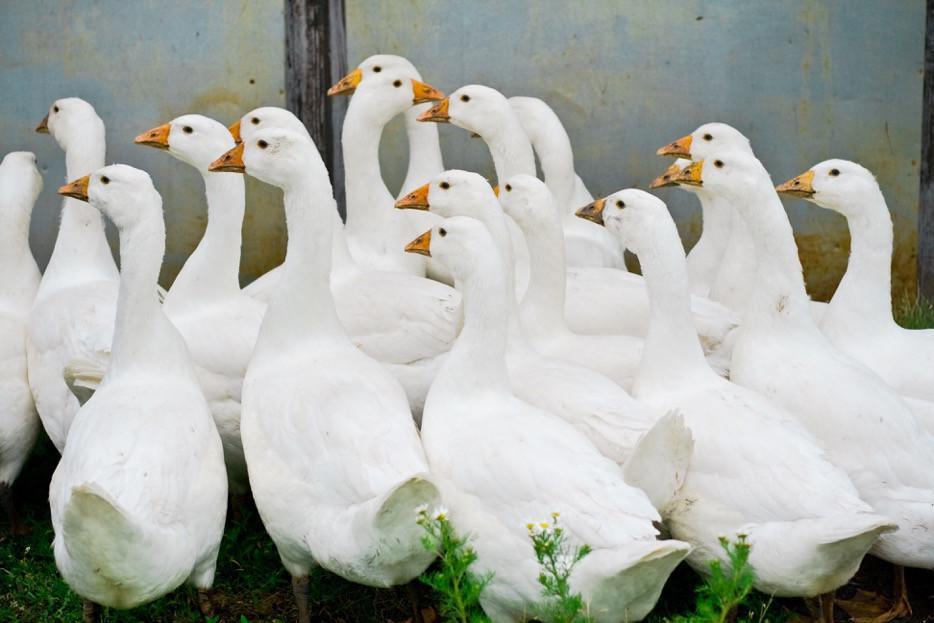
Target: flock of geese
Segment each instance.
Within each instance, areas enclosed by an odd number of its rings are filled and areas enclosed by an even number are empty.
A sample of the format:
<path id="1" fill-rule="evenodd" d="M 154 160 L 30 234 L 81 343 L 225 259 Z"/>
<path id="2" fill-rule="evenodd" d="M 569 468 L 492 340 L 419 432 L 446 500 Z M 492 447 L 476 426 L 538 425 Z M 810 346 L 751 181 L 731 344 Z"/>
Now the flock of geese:
<path id="1" fill-rule="evenodd" d="M 200 114 L 183 115 L 134 139 L 195 167 L 203 176 L 209 217 L 205 234 L 167 293 L 156 285 L 166 242 L 162 201 L 147 172 L 105 161 L 105 129 L 90 103 L 76 98 L 57 99 L 37 130 L 51 135 L 65 152 L 68 179 L 57 241 L 42 276 L 27 245 L 30 214 L 42 184 L 33 153 L 10 152 L 0 168 L 0 493 L 15 522 L 11 488 L 42 426 L 62 455 L 49 487 L 55 560 L 64 579 L 85 601 L 85 620 L 97 620 L 99 605 L 131 609 L 188 582 L 197 588 L 207 614 L 229 495 L 249 492 L 290 576 L 301 622 L 309 622 L 308 572 L 318 566 L 352 581 L 380 588 L 407 583 L 431 565 L 415 511 L 444 507 L 456 529 L 472 538 L 478 573 L 494 572 L 481 604 L 494 623 L 528 620 L 541 600 L 538 568 L 525 525 L 557 513 L 570 541 L 594 549 L 575 569 L 571 582 L 597 623 L 641 620 L 652 610 L 669 575 L 682 560 L 701 572 L 725 557 L 719 538 L 747 535 L 757 588 L 773 595 L 815 598 L 823 622 L 833 621 L 833 592 L 852 577 L 867 552 L 892 563 L 897 599 L 882 621 L 909 612 L 903 568 L 934 568 L 934 332 L 902 330 L 893 321 L 890 297 L 892 222 L 873 174 L 854 162 L 828 159 L 776 188 L 742 133 L 724 123 L 708 123 L 657 152 L 679 158 L 651 186 L 676 186 L 697 195 L 703 211 L 703 235 L 687 256 L 663 201 L 633 187 L 594 200 L 575 171 L 570 141 L 558 117 L 543 101 L 469 84 L 444 97 L 401 56 L 371 56 L 328 92 L 352 96 L 342 132 L 348 218 L 339 219 L 328 172 L 304 125 L 288 111 L 268 106 L 248 112 L 229 128 Z M 778 193 L 804 198 L 847 217 L 853 244 L 846 274 L 830 304 L 809 301 L 791 228 Z M 245 198 L 243 173 L 283 189 L 289 243 L 284 264 L 241 290 L 238 279 Z M 453 124 L 483 138 L 495 163 L 497 188 L 474 172 L 444 169 L 437 123 Z M 381 177 L 377 146 L 386 123 L 402 114 L 411 152 L 402 196 L 394 198 Z M 120 272 L 105 239 L 102 213 L 119 229 Z M 638 255 L 643 275 L 626 272 L 623 248 Z"/>

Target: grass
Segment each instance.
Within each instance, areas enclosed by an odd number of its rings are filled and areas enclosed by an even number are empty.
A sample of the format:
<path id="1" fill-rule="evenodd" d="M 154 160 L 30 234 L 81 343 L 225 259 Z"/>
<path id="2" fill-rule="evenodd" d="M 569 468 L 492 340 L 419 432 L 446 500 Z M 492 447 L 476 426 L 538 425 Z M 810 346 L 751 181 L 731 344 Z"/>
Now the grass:
<path id="1" fill-rule="evenodd" d="M 908 329 L 925 329 L 934 328 L 934 303 L 922 297 L 912 297 L 904 296 L 895 301 L 893 307 L 894 315 L 897 322 L 902 326 Z"/>

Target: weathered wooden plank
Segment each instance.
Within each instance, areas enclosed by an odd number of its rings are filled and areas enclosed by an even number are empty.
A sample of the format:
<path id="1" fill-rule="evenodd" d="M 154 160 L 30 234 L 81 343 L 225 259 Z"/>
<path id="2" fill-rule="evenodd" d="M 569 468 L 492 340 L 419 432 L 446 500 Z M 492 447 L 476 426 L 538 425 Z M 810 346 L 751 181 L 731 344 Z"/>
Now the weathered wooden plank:
<path id="1" fill-rule="evenodd" d="M 926 16 L 922 124 L 922 149 L 920 167 L 920 188 L 918 226 L 918 270 L 919 292 L 930 300 L 934 300 L 934 0 L 926 0 Z"/>
<path id="2" fill-rule="evenodd" d="M 347 103 L 345 98 L 328 98 L 325 91 L 347 72 L 347 55 L 343 0 L 285 0 L 286 64 L 286 106 L 304 122 L 319 149 L 330 172 L 339 209 L 344 214 L 344 185 L 343 162 L 340 140 L 342 122 Z"/>

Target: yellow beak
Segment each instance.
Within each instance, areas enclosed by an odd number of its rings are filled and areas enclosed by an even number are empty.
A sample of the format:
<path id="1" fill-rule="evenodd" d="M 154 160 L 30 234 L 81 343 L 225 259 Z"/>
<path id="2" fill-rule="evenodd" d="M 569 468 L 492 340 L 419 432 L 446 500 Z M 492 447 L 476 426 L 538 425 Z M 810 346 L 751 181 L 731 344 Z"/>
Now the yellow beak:
<path id="1" fill-rule="evenodd" d="M 575 214 L 579 217 L 590 221 L 602 226 L 604 225 L 603 212 L 605 205 L 605 198 L 599 198 L 593 202 L 577 210 Z"/>
<path id="2" fill-rule="evenodd" d="M 327 96 L 342 95 L 351 95 L 360 83 L 363 77 L 362 70 L 358 67 L 350 73 L 345 76 L 327 90 Z"/>
<path id="3" fill-rule="evenodd" d="M 395 202 L 395 208 L 400 209 L 413 209 L 426 211 L 430 209 L 430 205 L 428 200 L 429 188 L 430 184 L 424 184 Z"/>
<path id="4" fill-rule="evenodd" d="M 813 186 L 814 172 L 810 170 L 795 177 L 776 187 L 776 192 L 802 198 L 811 198 L 815 193 Z"/>
<path id="5" fill-rule="evenodd" d="M 169 136 L 171 128 L 170 124 L 166 123 L 155 128 L 149 130 L 141 134 L 134 139 L 134 143 L 165 150 L 169 149 Z"/>
<path id="6" fill-rule="evenodd" d="M 688 135 L 658 149 L 656 153 L 660 156 L 672 156 L 686 158 L 690 158 L 690 153 L 692 142 L 692 135 Z"/>
<path id="7" fill-rule="evenodd" d="M 90 175 L 86 175 L 60 187 L 57 192 L 61 195 L 81 200 L 87 202 L 88 200 L 88 188 Z"/>
<path id="8" fill-rule="evenodd" d="M 245 166 L 243 162 L 244 143 L 241 142 L 218 158 L 209 165 L 209 171 L 216 172 L 232 172 L 245 173 Z"/>
<path id="9" fill-rule="evenodd" d="M 241 120 L 239 119 L 231 124 L 228 129 L 237 144 L 242 142 L 240 130 L 241 126 Z"/>
<path id="10" fill-rule="evenodd" d="M 420 115 L 417 119 L 419 121 L 428 121 L 440 123 L 446 123 L 450 122 L 449 109 L 450 100 L 447 96 L 431 108 Z"/>
<path id="11" fill-rule="evenodd" d="M 432 101 L 438 101 L 444 99 L 444 95 L 441 91 L 430 85 L 416 80 L 412 80 L 413 101 L 413 105 L 425 103 Z"/>
<path id="12" fill-rule="evenodd" d="M 704 162 L 704 160 L 699 160 L 692 163 L 683 169 L 681 171 L 673 180 L 675 183 L 696 186 L 703 186 L 702 173 Z"/>
<path id="13" fill-rule="evenodd" d="M 49 134 L 48 121 L 48 115 L 46 115 L 36 127 L 35 130 L 38 134 L 39 133 Z"/>
<path id="14" fill-rule="evenodd" d="M 676 163 L 672 163 L 665 171 L 664 173 L 653 180 L 650 184 L 650 188 L 657 188 L 671 186 L 676 186 L 675 178 L 681 172 L 681 167 Z"/>
<path id="15" fill-rule="evenodd" d="M 430 249 L 431 235 L 431 230 L 428 230 L 406 245 L 404 250 L 406 252 L 424 255 L 424 256 L 431 257 Z"/>

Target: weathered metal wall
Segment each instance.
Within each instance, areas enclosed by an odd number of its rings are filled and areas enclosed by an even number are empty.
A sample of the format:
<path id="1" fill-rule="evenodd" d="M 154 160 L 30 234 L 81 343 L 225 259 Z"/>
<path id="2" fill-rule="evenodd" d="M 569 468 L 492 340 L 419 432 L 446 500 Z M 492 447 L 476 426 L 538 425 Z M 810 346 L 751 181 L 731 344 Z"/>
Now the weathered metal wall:
<path id="1" fill-rule="evenodd" d="M 787 0 L 783 2 L 760 0 L 545 1 L 461 2 L 438 0 L 347 0 L 347 22 L 350 66 L 379 51 L 408 56 L 420 69 L 426 81 L 446 91 L 468 83 L 485 83 L 508 94 L 544 97 L 561 116 L 571 136 L 579 172 L 594 193 L 605 193 L 626 186 L 644 186 L 668 164 L 654 155 L 654 149 L 708 121 L 725 121 L 743 130 L 777 183 L 828 157 L 842 157 L 859 161 L 877 174 L 894 216 L 896 231 L 895 290 L 914 286 L 925 5 L 924 0 Z M 843 218 L 802 202 L 787 202 L 813 296 L 829 297 L 844 269 L 849 245 Z M 441 128 L 446 165 L 492 174 L 493 168 L 484 146 L 456 127 Z M 659 192 L 670 205 L 688 245 L 699 233 L 699 212 L 695 200 L 679 190 Z M 406 151 L 401 124 L 395 122 L 383 145 L 385 175 L 396 185 L 402 182 Z"/>
<path id="2" fill-rule="evenodd" d="M 5 0 L 0 3 L 0 152 L 29 149 L 37 154 L 46 185 L 34 212 L 31 234 L 32 249 L 42 265 L 48 260 L 57 230 L 60 201 L 54 192 L 65 178 L 63 154 L 52 138 L 34 133 L 33 129 L 57 97 L 78 96 L 91 101 L 107 126 L 107 163 L 120 162 L 148 170 L 164 199 L 167 227 L 167 251 L 162 277 L 169 284 L 201 236 L 207 219 L 201 177 L 193 168 L 155 150 L 132 145 L 133 136 L 184 113 L 202 113 L 228 124 L 253 106 L 284 104 L 284 26 L 281 0 L 248 1 L 218 0 L 127 1 L 123 0 Z M 282 260 L 284 249 L 284 221 L 277 192 L 253 180 L 248 182 L 248 203 L 244 235 L 242 273 L 246 282 Z"/>

